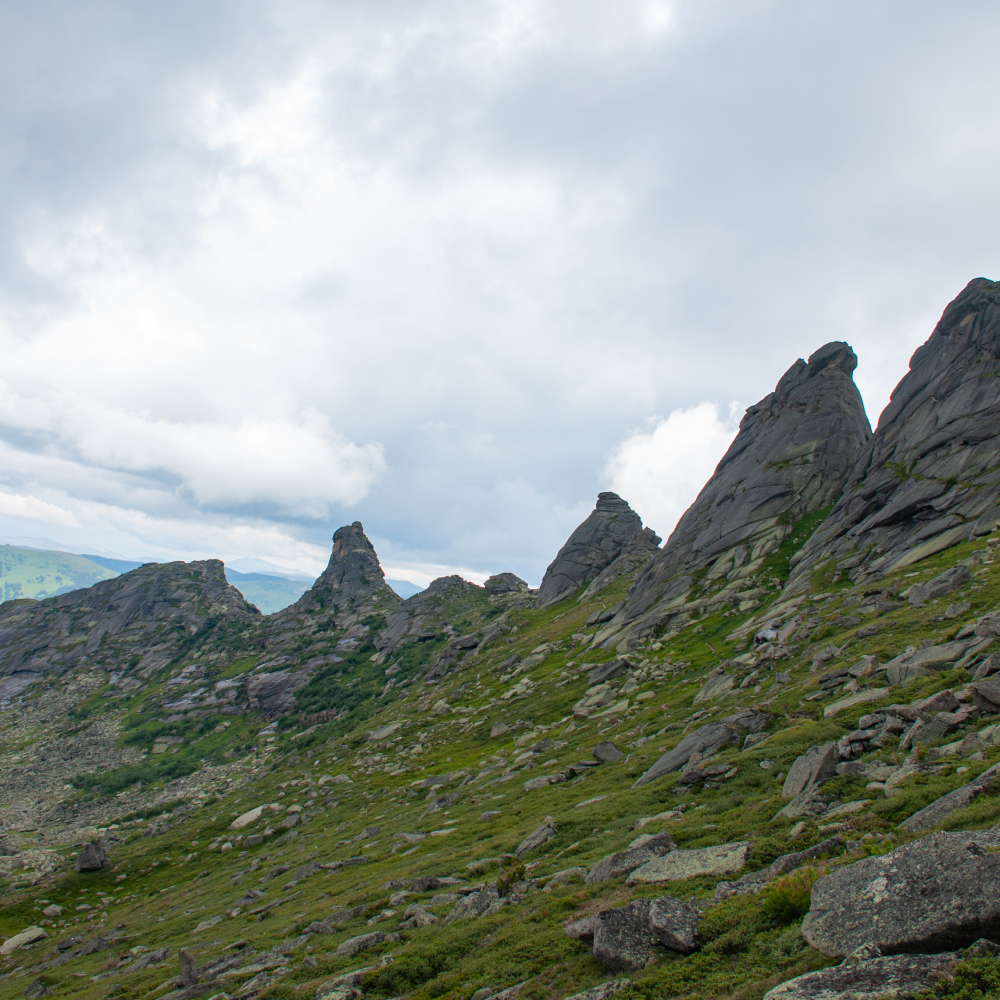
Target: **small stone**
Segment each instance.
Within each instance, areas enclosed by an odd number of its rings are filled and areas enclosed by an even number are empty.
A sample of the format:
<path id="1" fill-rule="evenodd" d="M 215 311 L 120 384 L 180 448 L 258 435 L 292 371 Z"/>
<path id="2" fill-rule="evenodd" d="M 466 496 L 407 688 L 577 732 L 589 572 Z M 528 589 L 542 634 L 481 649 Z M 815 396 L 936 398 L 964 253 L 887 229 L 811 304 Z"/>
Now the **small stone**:
<path id="1" fill-rule="evenodd" d="M 595 746 L 592 752 L 594 758 L 602 764 L 612 763 L 624 758 L 625 754 L 610 741 L 602 741 Z"/>

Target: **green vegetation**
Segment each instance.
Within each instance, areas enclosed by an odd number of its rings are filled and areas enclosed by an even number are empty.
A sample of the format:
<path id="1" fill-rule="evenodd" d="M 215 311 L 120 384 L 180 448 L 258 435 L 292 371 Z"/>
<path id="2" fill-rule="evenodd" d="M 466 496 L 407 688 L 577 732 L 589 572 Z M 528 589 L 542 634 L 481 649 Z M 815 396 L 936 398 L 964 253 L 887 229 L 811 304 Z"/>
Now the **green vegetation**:
<path id="1" fill-rule="evenodd" d="M 42 599 L 86 587 L 118 575 L 116 571 L 100 565 L 85 557 L 65 552 L 41 550 L 5 545 L 0 547 L 0 602 L 25 598 Z"/>

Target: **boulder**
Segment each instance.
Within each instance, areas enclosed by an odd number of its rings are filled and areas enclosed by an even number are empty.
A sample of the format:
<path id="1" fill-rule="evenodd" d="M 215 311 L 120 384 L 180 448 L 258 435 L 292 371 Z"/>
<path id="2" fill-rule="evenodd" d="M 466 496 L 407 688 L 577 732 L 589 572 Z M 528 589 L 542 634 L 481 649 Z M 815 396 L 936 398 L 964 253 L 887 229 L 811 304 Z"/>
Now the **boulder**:
<path id="1" fill-rule="evenodd" d="M 490 595 L 524 592 L 528 590 L 528 584 L 512 572 L 504 572 L 488 577 L 483 586 Z"/>
<path id="2" fill-rule="evenodd" d="M 385 943 L 389 938 L 386 933 L 378 931 L 352 937 L 344 941 L 336 949 L 334 953 L 338 956 L 352 957 L 362 952 Z"/>
<path id="3" fill-rule="evenodd" d="M 565 1000 L 607 1000 L 612 996 L 632 986 L 631 982 L 626 979 L 617 979 L 601 983 L 580 993 L 565 998 Z"/>
<path id="4" fill-rule="evenodd" d="M 993 765 L 972 781 L 944 795 L 912 815 L 906 820 L 898 825 L 909 833 L 919 833 L 938 825 L 953 812 L 970 804 L 980 795 L 991 789 L 1000 774 L 1000 763 Z"/>
<path id="5" fill-rule="evenodd" d="M 912 606 L 919 606 L 929 600 L 935 599 L 957 590 L 971 581 L 971 573 L 968 566 L 959 564 L 950 568 L 924 584 L 918 584 L 911 587 L 907 595 L 907 599 Z"/>
<path id="6" fill-rule="evenodd" d="M 649 925 L 650 899 L 633 901 L 621 907 L 612 908 L 599 912 L 594 923 L 593 952 L 595 958 L 609 971 L 616 972 L 642 969 L 653 955 L 654 939 Z"/>
<path id="7" fill-rule="evenodd" d="M 613 763 L 627 756 L 610 741 L 602 741 L 595 746 L 592 752 L 593 757 L 602 764 Z"/>
<path id="8" fill-rule="evenodd" d="M 544 889 L 548 891 L 558 886 L 579 880 L 585 880 L 588 871 L 586 867 L 577 866 L 554 873 L 549 877 Z"/>
<path id="9" fill-rule="evenodd" d="M 26 987 L 22 995 L 25 1000 L 40 1000 L 40 998 L 47 996 L 53 996 L 55 991 L 47 985 L 40 976 Z"/>
<path id="10" fill-rule="evenodd" d="M 266 805 L 261 805 L 245 812 L 235 819 L 230 825 L 230 830 L 239 830 L 259 820 Z"/>
<path id="11" fill-rule="evenodd" d="M 724 719 L 719 723 L 708 724 L 688 734 L 671 750 L 662 755 L 648 770 L 633 783 L 632 788 L 641 786 L 682 768 L 696 752 L 700 755 L 700 759 L 711 755 L 730 743 L 741 743 L 747 734 L 761 732 L 771 719 L 771 715 L 751 710 L 744 710 Z"/>
<path id="12" fill-rule="evenodd" d="M 566 933 L 570 938 L 590 943 L 593 939 L 597 920 L 596 916 L 589 916 L 563 925 Z"/>
<path id="13" fill-rule="evenodd" d="M 545 608 L 573 594 L 582 586 L 591 582 L 619 556 L 624 546 L 642 527 L 641 519 L 619 495 L 609 492 L 599 493 L 595 511 L 575 529 L 547 569 L 539 589 L 537 603 L 540 608 Z"/>
<path id="14" fill-rule="evenodd" d="M 105 858 L 104 852 L 94 844 L 85 844 L 78 855 L 74 866 L 76 871 L 81 873 L 86 872 L 98 871 L 102 869 Z"/>
<path id="15" fill-rule="evenodd" d="M 698 849 L 684 850 L 673 850 L 666 855 L 652 860 L 632 872 L 627 881 L 631 883 L 656 883 L 680 880 L 701 875 L 714 875 L 721 876 L 739 871 L 745 864 L 747 855 L 752 845 L 748 842 L 737 842 L 728 844 Z"/>
<path id="16" fill-rule="evenodd" d="M 47 932 L 43 928 L 33 925 L 7 939 L 0 946 L 0 955 L 8 955 L 25 945 L 34 943 L 48 937 Z"/>
<path id="17" fill-rule="evenodd" d="M 649 926 L 655 938 L 666 948 L 686 954 L 697 949 L 696 934 L 700 914 L 697 906 L 671 897 L 661 897 L 653 902 L 649 910 Z"/>
<path id="18" fill-rule="evenodd" d="M 846 961 L 837 966 L 806 973 L 772 988 L 762 1000 L 885 1000 L 892 997 L 900 1000 L 930 991 L 952 972 L 960 956 L 952 951 L 933 955 L 904 955 L 878 956 L 853 962 Z"/>
<path id="19" fill-rule="evenodd" d="M 595 864 L 584 880 L 588 883 L 599 882 L 627 875 L 662 854 L 662 849 L 657 851 L 644 846 L 633 849 L 614 853 L 603 858 Z"/>
<path id="20" fill-rule="evenodd" d="M 596 666 L 590 673 L 588 679 L 588 686 L 593 687 L 623 675 L 631 667 L 631 663 L 625 658 L 619 658 Z"/>
<path id="21" fill-rule="evenodd" d="M 971 685 L 971 691 L 974 703 L 976 707 L 982 715 L 989 716 L 1000 714 L 1000 677 L 994 677 L 988 680 L 975 683 Z"/>
<path id="22" fill-rule="evenodd" d="M 497 899 L 496 894 L 492 896 L 485 892 L 473 892 L 466 895 L 456 903 L 445 919 L 449 922 L 461 919 L 467 919 L 476 918 L 484 914 Z"/>
<path id="23" fill-rule="evenodd" d="M 911 952 L 933 952 L 967 946 L 983 936 L 993 938 L 1000 933 L 1000 900 L 993 888 L 1000 877 L 1000 834 L 992 830 L 982 833 L 934 833 L 881 856 L 865 858 L 849 866 L 838 867 L 814 883 L 810 909 L 803 920 L 802 935 L 808 943 L 828 956 L 843 956 L 870 942 L 884 953 Z"/>
<path id="24" fill-rule="evenodd" d="M 836 776 L 836 767 L 840 760 L 836 744 L 831 742 L 811 749 L 796 759 L 790 767 L 782 788 L 782 797 L 786 799 L 794 798 L 810 788 L 814 788 L 824 781 Z"/>
<path id="25" fill-rule="evenodd" d="M 550 817 L 522 842 L 517 847 L 515 853 L 517 856 L 521 856 L 541 846 L 555 835 L 557 831 L 557 823 Z"/>

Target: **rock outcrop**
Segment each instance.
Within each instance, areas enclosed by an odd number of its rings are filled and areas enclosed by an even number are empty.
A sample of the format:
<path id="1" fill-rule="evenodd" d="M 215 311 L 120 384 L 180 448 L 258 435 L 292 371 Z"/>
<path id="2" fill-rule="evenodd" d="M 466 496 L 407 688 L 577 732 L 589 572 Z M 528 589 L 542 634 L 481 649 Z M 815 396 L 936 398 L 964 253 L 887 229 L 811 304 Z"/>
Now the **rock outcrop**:
<path id="1" fill-rule="evenodd" d="M 394 606 L 400 602 L 397 594 L 386 584 L 384 575 L 374 548 L 364 532 L 362 522 L 357 521 L 337 529 L 333 536 L 333 548 L 327 568 L 310 589 L 299 600 L 293 608 L 299 611 L 331 606 L 341 609 L 351 609 L 377 596 L 380 600 Z"/>
<path id="2" fill-rule="evenodd" d="M 1000 837 L 995 830 L 981 833 L 935 833 L 881 856 L 871 857 L 832 871 L 818 880 L 812 888 L 811 906 L 803 921 L 802 934 L 808 943 L 828 956 L 845 956 L 864 944 L 874 944 L 882 953 L 931 952 L 967 946 L 982 937 L 993 938 L 1000 932 L 1000 903 L 993 888 L 1000 873 Z"/>
<path id="3" fill-rule="evenodd" d="M 746 411 L 737 436 L 701 493 L 679 522 L 661 552 L 638 574 L 622 614 L 625 622 L 636 618 L 658 604 L 676 602 L 691 589 L 694 573 L 707 568 L 706 583 L 741 580 L 760 568 L 766 556 L 781 544 L 801 517 L 835 503 L 871 432 L 861 398 L 851 376 L 858 362 L 848 344 L 834 341 L 817 350 L 806 362 L 800 359 L 783 376 L 773 392 Z"/>
<path id="4" fill-rule="evenodd" d="M 593 581 L 620 556 L 623 550 L 642 529 L 641 519 L 630 507 L 627 502 L 614 493 L 602 491 L 592 514 L 575 529 L 547 569 L 540 586 L 537 600 L 539 608 L 544 608 L 573 594 L 582 586 Z"/>
<path id="5" fill-rule="evenodd" d="M 17 693 L 41 675 L 59 675 L 77 667 L 103 668 L 147 678 L 172 658 L 185 634 L 196 632 L 212 617 L 259 623 L 259 611 L 228 583 L 220 559 L 186 563 L 149 564 L 93 586 L 41 601 L 19 601 L 0 603 L 0 678 L 6 695 Z"/>
<path id="6" fill-rule="evenodd" d="M 874 957 L 860 958 L 855 961 L 846 960 L 837 966 L 803 974 L 775 987 L 765 994 L 763 1000 L 882 1000 L 908 997 L 929 992 L 952 972 L 960 957 L 957 953 L 951 952 L 929 955 L 897 955 L 881 957 L 875 949 L 868 949 Z"/>
<path id="7" fill-rule="evenodd" d="M 929 339 L 912 355 L 909 371 L 896 387 L 873 436 L 857 462 L 833 511 L 805 547 L 789 583 L 790 589 L 805 588 L 810 574 L 821 566 L 849 573 L 852 579 L 908 565 L 966 539 L 991 532 L 1000 519 L 1000 439 L 996 434 L 1000 413 L 1000 284 L 980 278 L 973 280 L 945 310 Z"/>

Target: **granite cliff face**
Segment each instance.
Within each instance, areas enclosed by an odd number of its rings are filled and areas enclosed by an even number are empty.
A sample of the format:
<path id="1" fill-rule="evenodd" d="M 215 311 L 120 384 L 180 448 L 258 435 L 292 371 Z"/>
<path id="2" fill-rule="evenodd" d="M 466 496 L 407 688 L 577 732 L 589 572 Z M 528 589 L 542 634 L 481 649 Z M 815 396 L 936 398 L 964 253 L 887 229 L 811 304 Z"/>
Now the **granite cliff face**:
<path id="1" fill-rule="evenodd" d="M 387 584 L 374 548 L 364 532 L 362 522 L 356 521 L 351 525 L 338 528 L 333 537 L 333 548 L 328 566 L 309 591 L 304 594 L 295 605 L 296 610 L 322 609 L 328 606 L 346 609 L 359 605 L 377 595 L 382 602 L 388 601 L 398 603 L 399 599 Z"/>
<path id="2" fill-rule="evenodd" d="M 569 596 L 582 586 L 591 582 L 618 558 L 623 549 L 642 528 L 642 521 L 625 500 L 610 492 L 601 492 L 598 497 L 596 508 L 586 520 L 577 527 L 546 570 L 538 594 L 538 607 L 544 608 Z"/>
<path id="3" fill-rule="evenodd" d="M 662 611 L 682 605 L 697 574 L 703 574 L 707 587 L 729 584 L 736 593 L 742 580 L 758 571 L 766 558 L 791 532 L 796 521 L 835 502 L 871 433 L 861 398 L 852 378 L 858 359 L 846 343 L 832 342 L 817 350 L 806 363 L 800 359 L 782 376 L 774 391 L 746 411 L 737 436 L 701 493 L 680 521 L 663 548 L 637 576 L 621 615 L 621 624 L 651 613 L 650 624 L 662 624 Z"/>
<path id="4" fill-rule="evenodd" d="M 848 477 L 843 494 L 820 530 L 811 538 L 797 562 L 790 585 L 793 590 L 805 587 L 809 573 L 831 560 L 853 579 L 909 565 L 969 538 L 991 533 L 1000 514 L 1000 284 L 980 278 L 973 280 L 946 309 L 927 342 L 912 355 L 910 370 L 894 391 L 873 436 Z"/>

